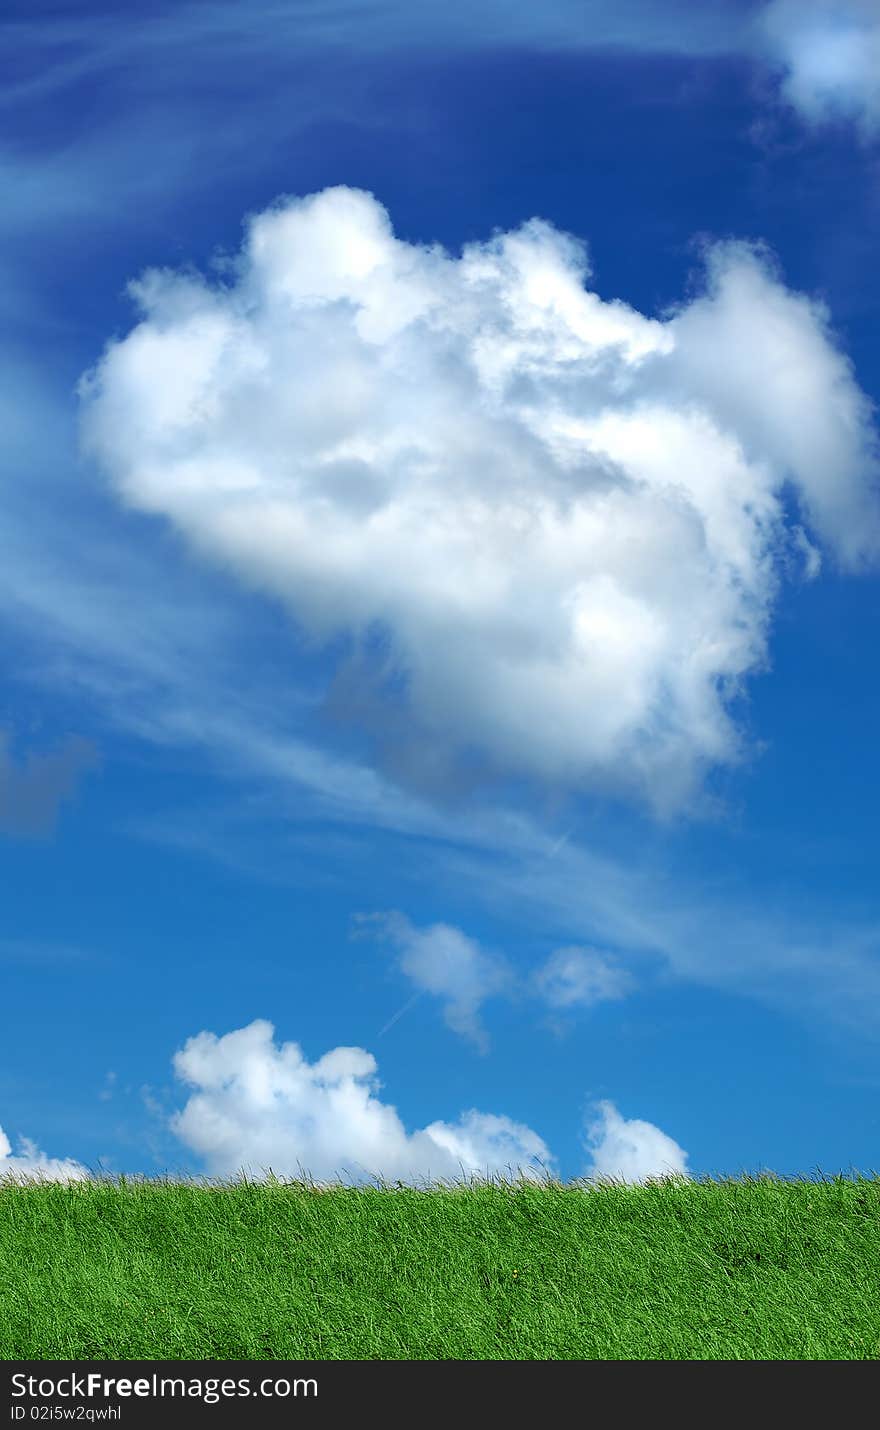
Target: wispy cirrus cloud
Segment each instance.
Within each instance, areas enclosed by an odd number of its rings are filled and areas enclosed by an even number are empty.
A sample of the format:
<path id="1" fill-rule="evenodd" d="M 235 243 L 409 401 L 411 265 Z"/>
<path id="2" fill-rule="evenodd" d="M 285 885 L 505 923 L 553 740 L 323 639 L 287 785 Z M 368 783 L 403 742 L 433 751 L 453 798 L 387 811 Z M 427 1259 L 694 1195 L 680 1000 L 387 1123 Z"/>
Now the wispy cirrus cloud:
<path id="1" fill-rule="evenodd" d="M 346 94 L 359 84 L 355 66 L 339 86 L 310 83 L 315 67 L 341 74 L 351 54 L 369 62 L 442 48 L 452 55 L 493 49 L 673 56 L 695 60 L 740 59 L 778 71 L 783 96 L 809 124 L 835 117 L 853 119 L 866 135 L 877 131 L 878 105 L 876 73 L 877 15 L 874 0 L 675 0 L 550 0 L 539 7 L 488 0 L 476 8 L 465 0 L 426 0 L 415 9 L 403 0 L 365 0 L 356 7 L 299 0 L 261 0 L 246 7 L 224 0 L 115 12 L 97 4 L 78 6 L 75 14 L 54 15 L 51 26 L 26 10 L 5 23 L 8 52 L 28 56 L 2 87 L 0 107 L 46 106 L 86 81 L 99 89 L 122 122 L 101 137 L 101 151 L 119 183 L 146 192 L 160 171 L 165 184 L 195 169 L 193 144 L 203 156 L 221 141 L 229 161 L 248 147 L 242 143 L 249 115 L 237 113 L 238 138 L 216 96 L 235 92 L 248 76 L 249 113 L 255 102 L 254 77 L 259 75 L 262 137 L 279 121 L 299 128 L 347 110 Z M 68 134 L 54 163 L 55 183 L 50 186 L 18 168 L 18 154 L 10 149 L 5 156 L 14 217 L 52 202 L 78 219 L 73 197 L 90 171 L 85 148 Z M 121 132 L 127 145 L 145 143 L 150 129 L 163 146 L 165 162 L 150 173 L 132 174 L 113 161 Z M 298 116 L 282 115 L 277 96 L 291 72 L 298 74 Z M 200 133 L 185 119 L 198 107 L 212 111 L 211 133 Z M 101 192 L 85 185 L 86 210 Z M 200 64 L 195 73 L 188 59 L 198 49 Z"/>
<path id="2" fill-rule="evenodd" d="M 8 38 L 19 50 L 43 53 L 44 63 L 10 79 L 3 102 L 45 101 L 48 94 L 93 75 L 135 74 L 134 99 L 156 86 L 159 71 L 165 84 L 184 81 L 185 57 L 197 46 L 203 61 L 198 72 L 188 74 L 189 88 L 221 70 L 235 80 L 245 60 L 249 69 L 277 70 L 302 50 L 329 57 L 352 50 L 368 56 L 445 45 L 457 50 L 503 46 L 538 50 L 611 48 L 639 52 L 715 57 L 748 48 L 750 19 L 760 7 L 754 0 L 706 0 L 697 8 L 686 0 L 551 0 L 539 7 L 488 0 L 477 8 L 463 0 L 426 0 L 415 10 L 403 0 L 362 0 L 356 7 L 331 2 L 316 5 L 307 0 L 260 0 L 244 8 L 228 0 L 190 2 L 118 14 L 95 4 L 79 6 L 75 15 L 55 16 L 51 28 L 26 11 L 5 25 Z"/>
<path id="3" fill-rule="evenodd" d="M 553 844 L 534 822 L 524 819 L 519 825 L 510 822 L 491 850 L 488 846 L 477 858 L 473 849 L 437 846 L 430 863 L 435 887 L 459 894 L 465 888 L 494 915 L 517 916 L 547 935 L 615 949 L 615 962 L 631 970 L 640 969 L 639 984 L 680 982 L 740 994 L 810 1023 L 816 1031 L 833 1039 L 872 1039 L 880 1026 L 880 921 L 862 912 L 849 913 L 840 903 L 830 910 L 804 895 L 795 906 L 781 892 L 758 898 L 741 875 L 723 881 L 704 881 L 689 870 L 686 856 L 657 862 L 647 857 L 635 866 L 588 842 L 570 838 L 551 860 L 540 855 L 542 844 L 548 853 Z"/>
<path id="4" fill-rule="evenodd" d="M 0 937 L 0 965 L 40 968 L 62 967 L 84 963 L 94 964 L 99 957 L 90 950 L 73 945 L 30 938 L 12 938 Z"/>

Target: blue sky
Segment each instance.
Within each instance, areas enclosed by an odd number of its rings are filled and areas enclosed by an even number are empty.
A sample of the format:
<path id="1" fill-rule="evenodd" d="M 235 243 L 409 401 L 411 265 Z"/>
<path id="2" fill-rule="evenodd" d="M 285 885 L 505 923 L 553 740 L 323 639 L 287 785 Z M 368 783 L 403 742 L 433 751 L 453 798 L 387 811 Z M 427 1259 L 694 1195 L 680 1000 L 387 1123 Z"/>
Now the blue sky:
<path id="1" fill-rule="evenodd" d="M 880 931 L 875 860 L 878 569 L 880 25 L 868 3 L 662 3 L 234 5 L 218 2 L 160 7 L 12 4 L 4 21 L 2 123 L 0 564 L 1 1168 L 23 1173 L 309 1171 L 316 1177 L 418 1177 L 546 1166 L 560 1176 L 867 1171 L 880 1167 Z"/>

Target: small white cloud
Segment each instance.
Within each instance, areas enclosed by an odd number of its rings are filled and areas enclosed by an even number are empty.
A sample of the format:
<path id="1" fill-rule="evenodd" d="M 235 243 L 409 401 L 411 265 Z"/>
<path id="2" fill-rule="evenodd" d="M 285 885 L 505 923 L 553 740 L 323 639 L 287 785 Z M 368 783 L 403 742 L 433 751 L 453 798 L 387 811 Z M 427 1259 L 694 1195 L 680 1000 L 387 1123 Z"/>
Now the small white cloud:
<path id="1" fill-rule="evenodd" d="M 708 766 L 738 761 L 745 751 L 727 704 L 765 663 L 772 609 L 791 536 L 780 495 L 787 481 L 798 492 L 815 536 L 848 568 L 857 568 L 880 552 L 872 414 L 817 305 L 786 290 L 759 254 L 733 243 L 710 250 L 706 290 L 663 322 L 591 292 L 585 245 L 539 220 L 464 249 L 460 257 L 395 238 L 386 210 L 367 192 L 336 188 L 279 204 L 251 219 L 243 252 L 223 285 L 167 270 L 149 272 L 133 287 L 143 318 L 83 383 L 85 439 L 127 504 L 172 520 L 196 549 L 282 602 L 313 647 L 346 635 L 342 671 L 383 697 L 396 733 L 388 760 L 400 782 L 417 782 L 420 757 L 435 784 L 451 778 L 446 754 L 475 755 L 500 774 L 629 792 L 663 814 L 689 805 Z"/>
<path id="2" fill-rule="evenodd" d="M 0 1127 L 0 1181 L 7 1176 L 13 1180 L 57 1180 L 61 1181 L 84 1180 L 89 1176 L 86 1168 L 71 1159 L 58 1159 L 46 1157 L 30 1138 L 19 1138 L 19 1152 L 13 1156 L 11 1142 Z"/>
<path id="3" fill-rule="evenodd" d="M 840 118 L 855 121 L 867 139 L 880 130 L 880 9 L 875 0 L 772 0 L 760 17 L 760 24 L 774 60 L 783 68 L 783 95 L 807 121 L 817 124 Z"/>
<path id="4" fill-rule="evenodd" d="M 475 941 L 453 926 L 438 923 L 423 929 L 416 928 L 405 915 L 395 912 L 354 915 L 354 922 L 366 932 L 371 924 L 378 936 L 390 940 L 399 950 L 398 968 L 420 989 L 445 1000 L 444 1019 L 452 1030 L 474 1043 L 482 1053 L 488 1050 L 489 1040 L 479 1018 L 480 1006 L 489 998 L 511 991 L 514 985 L 514 974 L 503 959 L 486 954 Z"/>
<path id="5" fill-rule="evenodd" d="M 628 971 L 617 966 L 600 952 L 576 946 L 568 946 L 555 951 L 546 962 L 532 977 L 536 992 L 552 1007 L 558 1009 L 592 1005 L 598 1002 L 623 998 L 634 988 L 634 980 Z"/>
<path id="6" fill-rule="evenodd" d="M 815 580 L 821 571 L 822 563 L 821 553 L 809 540 L 802 527 L 796 527 L 794 533 L 793 549 L 799 552 L 803 560 L 802 571 L 802 579 L 808 582 Z"/>
<path id="7" fill-rule="evenodd" d="M 483 951 L 477 942 L 455 927 L 441 922 L 420 930 L 403 914 L 396 912 L 354 915 L 355 938 L 371 932 L 394 943 L 399 951 L 398 967 L 416 987 L 417 992 L 392 1019 L 386 1028 L 406 1013 L 423 991 L 445 1000 L 444 1017 L 449 1027 L 475 1044 L 484 1053 L 490 1043 L 478 1016 L 482 1005 L 489 998 L 501 996 L 515 997 L 526 990 L 556 1009 L 569 1009 L 627 996 L 635 986 L 633 976 L 598 951 L 574 946 L 557 949 L 529 980 L 521 980 L 503 957 Z"/>
<path id="8" fill-rule="evenodd" d="M 375 1058 L 359 1047 L 338 1047 L 309 1065 L 296 1043 L 275 1044 L 273 1025 L 258 1019 L 248 1026 L 219 1037 L 205 1031 L 190 1039 L 174 1058 L 176 1076 L 196 1090 L 169 1124 L 176 1135 L 205 1161 L 209 1174 L 231 1176 L 243 1170 L 261 1175 L 270 1169 L 279 1176 L 309 1176 L 318 1181 L 357 1181 L 380 1176 L 390 1181 L 459 1180 L 464 1176 L 528 1177 L 541 1180 L 554 1161 L 541 1138 L 528 1127 L 501 1116 L 470 1110 L 455 1125 L 440 1121 L 408 1134 L 395 1108 L 378 1100 Z"/>
<path id="9" fill-rule="evenodd" d="M 641 1183 L 649 1179 L 675 1175 L 687 1177 L 687 1155 L 673 1139 L 652 1124 L 638 1119 L 624 1120 L 612 1102 L 602 1101 L 597 1104 L 597 1117 L 589 1126 L 585 1144 L 592 1155 L 592 1161 L 583 1175 L 595 1178 L 612 1178 L 630 1183 Z"/>

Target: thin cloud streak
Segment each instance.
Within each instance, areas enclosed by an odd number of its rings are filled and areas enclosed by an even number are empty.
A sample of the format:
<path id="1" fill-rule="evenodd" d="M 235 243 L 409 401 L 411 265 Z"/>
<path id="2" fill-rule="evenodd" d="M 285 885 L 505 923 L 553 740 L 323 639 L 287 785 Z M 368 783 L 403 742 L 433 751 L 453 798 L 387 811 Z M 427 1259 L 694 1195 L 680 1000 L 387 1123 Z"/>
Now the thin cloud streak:
<path id="1" fill-rule="evenodd" d="M 395 1025 L 415 1004 L 423 995 L 425 990 L 418 990 L 392 1017 L 378 1032 L 377 1036 L 381 1037 Z"/>
<path id="2" fill-rule="evenodd" d="M 719 0 L 696 7 L 684 0 L 669 0 L 661 7 L 652 0 L 550 0 L 540 7 L 489 0 L 477 9 L 466 0 L 423 0 L 416 10 L 404 0 L 375 1 L 358 5 L 285 3 L 256 3 L 243 7 L 234 3 L 182 4 L 148 16 L 89 13 L 82 6 L 75 20 L 55 16 L 51 26 L 28 20 L 7 23 L 8 43 L 44 55 L 44 64 L 25 79 L 5 85 L 4 104 L 38 101 L 91 75 L 113 73 L 134 63 L 138 80 L 136 96 L 152 73 L 164 75 L 177 64 L 177 76 L 196 48 L 203 67 L 235 73 L 245 58 L 250 65 L 276 66 L 303 49 L 328 57 L 352 49 L 372 55 L 445 45 L 455 49 L 498 47 L 540 49 L 617 49 L 708 57 L 740 52 L 750 47 L 750 19 L 740 0 Z M 188 63 L 189 84 L 199 79 Z"/>

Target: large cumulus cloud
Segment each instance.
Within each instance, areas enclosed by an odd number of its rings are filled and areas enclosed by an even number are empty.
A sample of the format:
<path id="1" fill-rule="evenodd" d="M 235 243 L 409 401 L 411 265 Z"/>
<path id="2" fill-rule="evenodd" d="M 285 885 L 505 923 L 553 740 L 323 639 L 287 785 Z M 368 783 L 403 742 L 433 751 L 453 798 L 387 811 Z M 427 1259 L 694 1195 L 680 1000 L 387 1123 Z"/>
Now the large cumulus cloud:
<path id="1" fill-rule="evenodd" d="M 207 1173 L 223 1177 L 240 1173 L 312 1178 L 316 1181 L 358 1183 L 370 1178 L 404 1182 L 459 1181 L 464 1177 L 539 1180 L 556 1173 L 555 1160 L 537 1132 L 507 1117 L 470 1110 L 454 1124 L 438 1121 L 408 1134 L 395 1108 L 379 1099 L 376 1060 L 363 1048 L 337 1047 L 309 1065 L 297 1043 L 276 1043 L 272 1024 L 262 1019 L 220 1037 L 205 1031 L 189 1039 L 173 1060 L 178 1078 L 192 1089 L 185 1106 L 171 1118 L 172 1131 L 205 1162 Z M 610 1101 L 598 1103 L 585 1140 L 592 1157 L 583 1175 L 592 1179 L 612 1177 L 631 1183 L 674 1174 L 686 1176 L 687 1153 L 670 1137 L 650 1122 L 624 1119 Z"/>
<path id="2" fill-rule="evenodd" d="M 270 1169 L 279 1176 L 308 1176 L 320 1181 L 358 1181 L 379 1176 L 389 1181 L 459 1180 L 464 1176 L 523 1177 L 540 1180 L 553 1168 L 553 1159 L 541 1138 L 528 1127 L 501 1116 L 470 1110 L 455 1125 L 440 1121 L 408 1134 L 395 1108 L 379 1100 L 375 1058 L 361 1047 L 337 1047 L 310 1065 L 296 1043 L 275 1044 L 273 1025 L 263 1019 L 220 1037 L 205 1031 L 190 1039 L 173 1059 L 177 1076 L 194 1089 L 171 1125 L 177 1136 L 203 1159 L 210 1175 L 233 1175 L 243 1170 L 259 1175 Z"/>
<path id="3" fill-rule="evenodd" d="M 732 242 L 710 249 L 702 291 L 662 321 L 590 292 L 584 245 L 538 220 L 464 249 L 460 257 L 395 238 L 386 210 L 368 193 L 336 187 L 303 199 L 286 199 L 249 221 L 243 251 L 212 281 L 191 272 L 151 270 L 132 286 L 142 321 L 109 348 L 83 384 L 85 438 L 125 502 L 173 521 L 198 553 L 286 604 L 302 636 L 317 646 L 345 635 L 349 667 L 377 686 L 418 749 L 476 753 L 496 770 L 565 785 L 628 790 L 662 813 L 692 800 L 709 765 L 741 759 L 743 743 L 730 707 L 749 674 L 765 665 L 770 616 L 781 573 L 806 553 L 811 574 L 819 562 L 815 541 L 844 569 L 858 569 L 877 554 L 876 462 L 869 410 L 817 304 L 787 291 L 761 253 Z M 801 502 L 800 522 L 787 522 L 781 492 L 788 481 Z"/>

